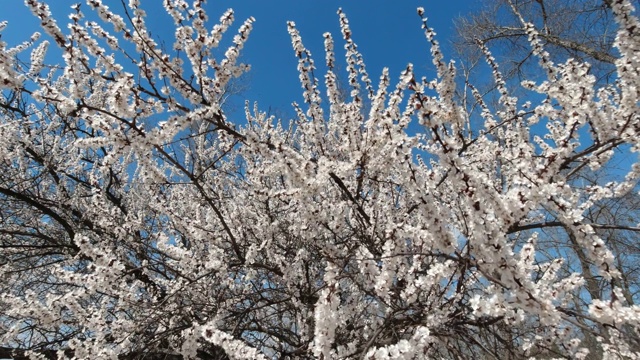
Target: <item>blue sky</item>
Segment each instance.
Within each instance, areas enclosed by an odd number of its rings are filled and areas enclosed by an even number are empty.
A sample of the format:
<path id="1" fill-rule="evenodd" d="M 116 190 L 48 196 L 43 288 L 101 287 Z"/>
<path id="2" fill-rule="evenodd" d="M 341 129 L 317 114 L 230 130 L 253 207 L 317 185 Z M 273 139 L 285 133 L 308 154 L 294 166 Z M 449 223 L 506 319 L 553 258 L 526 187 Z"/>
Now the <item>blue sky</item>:
<path id="1" fill-rule="evenodd" d="M 249 89 L 233 102 L 240 108 L 243 100 L 258 101 L 262 110 L 271 108 L 281 113 L 291 114 L 291 101 L 301 102 L 301 90 L 296 69 L 297 61 L 293 53 L 286 25 L 287 20 L 295 21 L 306 45 L 312 52 L 317 64 L 323 64 L 324 58 L 322 33 L 330 31 L 336 40 L 336 55 L 340 61 L 342 46 L 336 11 L 341 6 L 349 18 L 354 38 L 363 54 L 371 77 L 375 82 L 384 66 L 388 66 L 394 79 L 409 62 L 413 63 L 418 74 L 433 76 L 429 50 L 416 9 L 419 5 L 425 8 L 431 26 L 435 28 L 440 41 L 445 47 L 445 55 L 451 55 L 445 45 L 452 35 L 454 18 L 471 12 L 476 2 L 465 0 L 436 1 L 432 0 L 404 0 L 400 1 L 378 0 L 362 0 L 342 1 L 332 0 L 298 1 L 284 0 L 266 1 L 262 0 L 224 1 L 209 0 L 207 7 L 212 26 L 226 8 L 233 8 L 236 13 L 236 22 L 233 31 L 250 15 L 256 18 L 253 31 L 243 51 L 242 59 L 253 66 L 248 78 Z M 33 31 L 39 31 L 38 21 L 24 5 L 22 0 L 0 0 L 0 20 L 8 20 L 9 24 L 2 34 L 2 39 L 12 45 L 29 38 Z M 165 39 L 170 44 L 173 39 L 173 28 L 171 20 L 161 7 L 161 0 L 142 0 L 143 7 L 148 11 L 148 23 L 154 36 Z M 60 25 L 64 30 L 71 5 L 83 0 L 50 0 L 49 3 Z M 113 9 L 121 8 L 120 0 L 102 0 Z M 88 14 L 92 11 L 85 4 L 81 10 Z M 316 76 L 321 77 L 324 72 L 318 72 Z M 233 34 L 227 34 L 228 40 Z"/>

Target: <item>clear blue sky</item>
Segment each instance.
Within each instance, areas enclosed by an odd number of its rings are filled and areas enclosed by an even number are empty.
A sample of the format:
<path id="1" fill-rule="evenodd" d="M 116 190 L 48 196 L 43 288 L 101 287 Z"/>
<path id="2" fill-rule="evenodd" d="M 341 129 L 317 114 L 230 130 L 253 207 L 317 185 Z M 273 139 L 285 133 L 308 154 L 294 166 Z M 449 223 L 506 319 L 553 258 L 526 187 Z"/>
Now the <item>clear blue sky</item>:
<path id="1" fill-rule="evenodd" d="M 250 88 L 242 94 L 243 98 L 258 102 L 264 111 L 270 107 L 289 114 L 291 101 L 301 102 L 301 93 L 296 66 L 298 60 L 294 57 L 286 27 L 286 20 L 295 21 L 303 37 L 305 44 L 312 52 L 317 64 L 323 64 L 324 58 L 322 33 L 330 31 L 336 40 L 336 56 L 340 59 L 342 46 L 336 11 L 341 6 L 349 18 L 354 38 L 363 54 L 371 77 L 375 82 L 384 66 L 390 67 L 391 74 L 395 79 L 408 62 L 413 63 L 418 73 L 424 75 L 433 75 L 428 45 L 420 28 L 421 23 L 415 11 L 419 5 L 425 8 L 431 26 L 435 28 L 440 41 L 445 46 L 453 31 L 453 19 L 470 12 L 477 2 L 468 0 L 437 1 L 433 0 L 352 0 L 348 1 L 326 0 L 279 0 L 267 1 L 263 0 L 221 1 L 210 0 L 207 5 L 212 26 L 226 8 L 233 8 L 236 12 L 236 22 L 233 31 L 250 15 L 256 18 L 253 31 L 242 55 L 243 61 L 252 65 L 249 81 Z M 9 26 L 2 32 L 2 39 L 12 45 L 29 38 L 32 32 L 38 30 L 38 21 L 23 4 L 23 0 L 0 0 L 0 20 L 9 20 Z M 161 7 L 161 0 L 142 0 L 143 7 L 148 11 L 148 22 L 155 37 L 165 39 L 171 44 L 173 37 L 173 28 L 171 20 Z M 49 4 L 58 20 L 58 24 L 64 29 L 71 5 L 84 0 L 48 0 Z M 113 9 L 121 9 L 120 0 L 102 0 Z M 92 10 L 84 4 L 81 10 L 88 15 Z"/>

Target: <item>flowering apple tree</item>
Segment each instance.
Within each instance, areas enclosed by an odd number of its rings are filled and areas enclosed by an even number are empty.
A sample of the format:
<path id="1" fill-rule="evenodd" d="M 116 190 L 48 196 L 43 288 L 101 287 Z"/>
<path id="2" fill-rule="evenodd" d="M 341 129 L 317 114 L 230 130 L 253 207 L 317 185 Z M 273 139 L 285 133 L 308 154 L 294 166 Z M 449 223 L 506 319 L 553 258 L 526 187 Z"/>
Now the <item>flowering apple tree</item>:
<path id="1" fill-rule="evenodd" d="M 90 21 L 76 4 L 64 32 L 44 2 L 25 0 L 42 25 L 44 41 L 38 33 L 14 48 L 0 41 L 0 327 L 0 355 L 18 358 L 193 359 L 343 358 L 358 359 L 487 358 L 640 358 L 640 307 L 621 292 L 615 258 L 595 230 L 616 225 L 590 222 L 585 215 L 595 203 L 624 196 L 634 189 L 640 175 L 640 163 L 631 164 L 622 180 L 580 187 L 570 180 L 578 171 L 603 168 L 621 147 L 635 155 L 640 149 L 640 24 L 628 0 L 611 0 L 617 22 L 617 82 L 599 89 L 585 62 L 551 63 L 533 24 L 522 22 L 546 79 L 522 83 L 540 102 L 513 98 L 489 50 L 483 47 L 500 95 L 498 107 L 487 105 L 476 90 L 483 125 L 477 129 L 455 95 L 455 67 L 445 61 L 422 9 L 418 10 L 438 76 L 434 79 L 421 78 L 410 63 L 398 77 L 384 69 L 376 84 L 368 75 L 345 14 L 339 12 L 350 94 L 345 100 L 338 86 L 333 36 L 325 33 L 326 71 L 322 87 L 315 76 L 317 68 L 293 23 L 288 23 L 305 102 L 295 105 L 296 119 L 275 119 L 247 103 L 245 121 L 232 121 L 219 106 L 228 82 L 249 68 L 237 60 L 252 28 L 252 17 L 239 26 L 228 49 L 216 50 L 235 19 L 230 9 L 211 27 L 202 1 L 164 0 L 164 7 L 175 23 L 174 49 L 165 50 L 150 35 L 138 0 L 114 11 L 98 0 L 86 0 L 86 8 L 102 21 Z M 571 244 L 566 253 L 539 248 L 537 241 L 545 228 L 557 228 Z M 580 256 L 588 268 L 576 273 L 564 265 L 570 256 Z M 59 64 L 44 61 L 48 47 L 63 55 Z M 610 284 L 597 294 L 588 290 L 592 281 Z"/>

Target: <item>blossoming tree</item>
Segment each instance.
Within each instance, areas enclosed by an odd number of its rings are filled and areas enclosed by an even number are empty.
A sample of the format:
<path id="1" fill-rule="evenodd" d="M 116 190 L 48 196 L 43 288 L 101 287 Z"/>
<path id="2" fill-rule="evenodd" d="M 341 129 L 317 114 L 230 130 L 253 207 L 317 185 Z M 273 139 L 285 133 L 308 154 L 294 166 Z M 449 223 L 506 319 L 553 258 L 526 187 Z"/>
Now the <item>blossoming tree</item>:
<path id="1" fill-rule="evenodd" d="M 147 32 L 144 12 L 136 0 L 115 13 L 99 0 L 85 1 L 102 22 L 87 21 L 78 5 L 71 14 L 68 34 L 63 33 L 44 2 L 26 0 L 49 39 L 41 41 L 38 34 L 16 48 L 0 43 L 0 270 L 0 355 L 21 358 L 205 359 L 330 358 L 375 359 L 576 357 L 640 358 L 640 308 L 621 293 L 615 259 L 595 230 L 616 225 L 590 222 L 585 215 L 595 202 L 625 196 L 638 183 L 640 164 L 631 164 L 623 180 L 577 188 L 566 180 L 577 171 L 605 166 L 617 148 L 640 151 L 640 25 L 628 0 L 611 0 L 617 22 L 617 83 L 599 89 L 588 65 L 571 60 L 558 65 L 549 61 L 533 24 L 523 23 L 547 80 L 522 84 L 542 101 L 526 101 L 512 97 L 488 48 L 484 49 L 501 97 L 499 109 L 483 105 L 482 128 L 475 128 L 455 97 L 455 67 L 445 61 L 422 10 L 418 9 L 437 73 L 436 79 L 419 78 L 410 63 L 395 82 L 385 69 L 376 86 L 367 73 L 345 15 L 339 11 L 351 95 L 345 100 L 338 90 L 333 37 L 325 33 L 326 71 L 323 88 L 315 77 L 315 65 L 292 22 L 289 26 L 306 104 L 295 105 L 297 119 L 273 119 L 248 104 L 244 123 L 231 122 L 219 105 L 227 83 L 248 68 L 236 60 L 251 30 L 253 18 L 245 21 L 220 59 L 212 53 L 235 20 L 231 9 L 211 28 L 202 1 L 164 0 L 165 8 L 176 24 L 174 50 L 166 52 Z M 537 248 L 536 240 L 543 228 L 562 229 L 600 282 L 611 284 L 598 294 L 589 292 L 589 279 L 562 266 L 567 254 Z M 44 62 L 47 47 L 56 47 L 63 57 L 59 65 Z M 31 48 L 28 62 L 18 60 Z"/>

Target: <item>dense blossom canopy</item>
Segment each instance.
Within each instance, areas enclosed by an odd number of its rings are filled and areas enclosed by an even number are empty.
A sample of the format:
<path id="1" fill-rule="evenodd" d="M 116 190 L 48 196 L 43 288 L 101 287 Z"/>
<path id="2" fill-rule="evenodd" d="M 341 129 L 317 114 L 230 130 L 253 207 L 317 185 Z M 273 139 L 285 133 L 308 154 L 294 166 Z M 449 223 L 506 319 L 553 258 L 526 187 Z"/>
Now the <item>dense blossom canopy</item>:
<path id="1" fill-rule="evenodd" d="M 211 28 L 202 1 L 164 0 L 164 6 L 176 25 L 174 48 L 165 50 L 148 32 L 139 0 L 131 0 L 122 12 L 115 12 L 98 0 L 85 1 L 102 22 L 87 21 L 79 6 L 74 7 L 66 34 L 43 2 L 26 0 L 49 39 L 41 41 L 39 33 L 12 49 L 0 39 L 0 279 L 0 353 L 17 357 L 99 359 L 203 359 L 332 358 L 368 359 L 574 357 L 640 358 L 640 309 L 624 291 L 614 254 L 596 230 L 613 224 L 591 222 L 584 216 L 594 204 L 633 192 L 640 175 L 640 164 L 631 164 L 620 179 L 581 187 L 571 180 L 576 173 L 606 167 L 618 148 L 635 155 L 640 149 L 640 25 L 628 0 L 611 0 L 618 26 L 617 82 L 599 88 L 586 63 L 571 60 L 555 65 L 544 50 L 535 27 L 522 19 L 544 78 L 521 84 L 533 93 L 529 102 L 513 97 L 488 49 L 483 47 L 500 95 L 497 105 L 489 104 L 471 87 L 481 111 L 481 124 L 456 98 L 455 66 L 445 61 L 422 9 L 418 9 L 437 73 L 436 79 L 420 78 L 410 63 L 398 78 L 385 69 L 376 84 L 368 75 L 345 14 L 339 12 L 350 92 L 345 95 L 339 84 L 332 34 L 325 34 L 326 72 L 322 88 L 315 76 L 316 67 L 293 22 L 288 24 L 306 104 L 294 105 L 298 118 L 277 120 L 247 103 L 245 122 L 232 122 L 220 106 L 228 82 L 249 69 L 237 59 L 253 27 L 251 17 L 240 26 L 229 49 L 215 52 L 235 18 L 228 9 Z M 542 236 L 557 236 L 570 250 L 552 250 L 539 247 Z M 54 46 L 63 59 L 59 64 L 46 64 L 44 55 Z M 572 255 L 587 265 L 577 269 L 566 265 Z M 606 284 L 598 294 L 591 289 L 593 280 Z M 559 228 L 558 233 L 544 234 L 542 228 Z"/>

